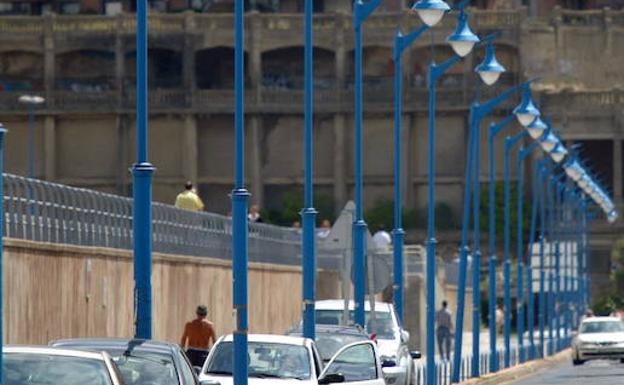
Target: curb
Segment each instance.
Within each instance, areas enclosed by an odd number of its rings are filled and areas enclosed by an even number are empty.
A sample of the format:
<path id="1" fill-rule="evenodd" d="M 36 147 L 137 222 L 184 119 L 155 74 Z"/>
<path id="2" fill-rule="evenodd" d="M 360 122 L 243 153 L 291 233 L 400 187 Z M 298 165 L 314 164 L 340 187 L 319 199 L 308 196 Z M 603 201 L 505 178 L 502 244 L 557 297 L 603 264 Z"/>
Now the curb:
<path id="1" fill-rule="evenodd" d="M 570 357 L 570 349 L 566 349 L 552 356 L 539 360 L 532 361 L 521 365 L 506 369 L 493 374 L 488 374 L 481 377 L 472 379 L 459 383 L 459 385 L 501 385 L 513 381 L 518 380 L 543 370 L 554 366 Z"/>

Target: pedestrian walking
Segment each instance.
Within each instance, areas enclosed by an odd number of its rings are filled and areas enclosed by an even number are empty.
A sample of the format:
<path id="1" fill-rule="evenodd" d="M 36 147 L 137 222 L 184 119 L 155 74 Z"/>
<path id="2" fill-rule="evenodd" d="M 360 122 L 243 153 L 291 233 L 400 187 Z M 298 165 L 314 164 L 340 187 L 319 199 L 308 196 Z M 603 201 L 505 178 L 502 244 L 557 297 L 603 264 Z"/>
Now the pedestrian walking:
<path id="1" fill-rule="evenodd" d="M 381 224 L 377 226 L 378 229 L 375 233 L 372 238 L 373 244 L 375 245 L 375 249 L 380 252 L 385 252 L 389 251 L 392 240 L 390 235 L 385 229 L 385 225 Z"/>
<path id="2" fill-rule="evenodd" d="M 204 204 L 194 189 L 192 182 L 188 181 L 185 185 L 185 190 L 176 196 L 175 207 L 183 209 L 193 211 L 202 211 L 204 208 Z"/>
<path id="3" fill-rule="evenodd" d="M 216 339 L 216 335 L 213 323 L 207 320 L 207 306 L 199 305 L 196 310 L 196 318 L 190 322 L 186 323 L 180 345 L 185 350 L 190 362 L 193 366 L 202 367 L 207 357 L 211 345 L 215 343 Z"/>
<path id="4" fill-rule="evenodd" d="M 504 312 L 500 304 L 498 304 L 495 311 L 495 320 L 496 328 L 499 334 L 503 332 L 502 331 L 504 324 Z"/>
<path id="5" fill-rule="evenodd" d="M 448 304 L 445 299 L 442 303 L 442 308 L 436 312 L 437 335 L 437 339 L 440 356 L 444 360 L 450 361 L 451 338 L 452 328 L 452 317 L 451 313 L 448 309 Z"/>
<path id="6" fill-rule="evenodd" d="M 320 238 L 327 238 L 329 235 L 331 231 L 331 223 L 328 219 L 324 219 L 321 224 L 321 226 L 317 231 L 317 236 Z"/>
<path id="7" fill-rule="evenodd" d="M 252 205 L 249 210 L 248 217 L 249 222 L 253 222 L 260 223 L 264 222 L 262 216 L 261 218 L 260 210 L 258 205 Z"/>

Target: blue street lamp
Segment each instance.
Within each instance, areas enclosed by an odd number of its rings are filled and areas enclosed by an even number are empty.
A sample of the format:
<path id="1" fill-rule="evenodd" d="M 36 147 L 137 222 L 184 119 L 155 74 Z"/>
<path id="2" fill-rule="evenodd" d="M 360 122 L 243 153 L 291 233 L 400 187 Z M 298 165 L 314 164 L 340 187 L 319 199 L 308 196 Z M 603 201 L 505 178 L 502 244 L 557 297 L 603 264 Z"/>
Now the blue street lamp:
<path id="1" fill-rule="evenodd" d="M 441 0 L 420 0 L 413 5 L 412 10 L 417 12 L 419 16 L 425 24 L 431 27 L 437 24 L 443 17 L 445 12 L 449 12 L 450 8 L 448 4 Z"/>
<path id="2" fill-rule="evenodd" d="M 3 308 L 3 241 L 5 223 L 4 204 L 3 201 L 0 205 L 0 383 L 2 383 L 4 373 L 3 372 L 3 358 L 1 353 L 3 350 L 3 339 L 4 335 L 3 328 L 4 315 Z M 0 122 L 0 178 L 3 178 L 4 168 L 4 143 L 7 130 Z M 2 180 L 0 183 L 0 197 L 4 200 L 4 184 Z"/>
<path id="3" fill-rule="evenodd" d="M 461 56 L 457 54 L 439 65 L 434 61 L 430 62 L 428 74 L 429 107 L 428 144 L 428 212 L 426 270 L 427 294 L 426 301 L 426 319 L 427 341 L 426 349 L 427 361 L 427 385 L 434 385 L 436 380 L 434 356 L 435 352 L 434 338 L 435 322 L 435 283 L 436 261 L 435 216 L 435 147 L 436 105 L 436 83 L 446 71 L 460 60 Z M 459 20 L 465 20 L 467 16 L 464 10 L 465 1 L 459 4 L 460 11 Z M 457 46 L 461 41 L 460 37 L 455 37 L 453 46 Z M 469 35 L 464 35 L 464 41 L 473 41 L 473 37 Z M 462 311 L 463 301 L 458 307 L 458 311 Z M 456 334 L 462 332 L 458 330 Z"/>
<path id="4" fill-rule="evenodd" d="M 248 338 L 248 232 L 247 213 L 248 207 L 249 193 L 245 187 L 244 160 L 244 138 L 245 134 L 244 125 L 244 0 L 236 0 L 234 20 L 235 26 L 235 61 L 234 65 L 235 79 L 235 180 L 234 188 L 231 194 L 233 219 L 232 239 L 233 269 L 233 309 L 235 324 L 235 329 L 233 333 L 233 379 L 234 385 L 248 385 Z"/>
<path id="5" fill-rule="evenodd" d="M 525 159 L 531 154 L 533 150 L 539 146 L 538 142 L 534 141 L 526 147 L 520 149 L 517 159 L 517 217 L 517 247 L 516 251 L 517 257 L 517 326 L 517 331 L 519 351 L 519 359 L 521 363 L 525 360 L 524 339 L 523 340 L 524 328 L 524 304 L 523 273 L 524 269 L 523 234 L 523 201 L 524 163 Z M 529 338 L 530 344 L 530 349 L 533 349 L 533 339 L 532 328 L 530 328 Z M 528 286 L 532 285 L 531 284 L 527 273 L 527 278 Z M 528 322 L 532 324 L 532 317 Z"/>
<path id="6" fill-rule="evenodd" d="M 404 323 L 403 292 L 404 288 L 403 277 L 403 257 L 404 231 L 402 227 L 402 203 L 400 183 L 401 169 L 401 133 L 402 129 L 401 124 L 402 116 L 402 77 L 401 60 L 403 52 L 420 36 L 431 27 L 424 25 L 405 35 L 398 31 L 395 37 L 394 45 L 393 58 L 395 66 L 394 71 L 394 186 L 394 223 L 393 236 L 394 276 L 393 291 L 395 308 L 401 323 Z"/>
<path id="7" fill-rule="evenodd" d="M 132 166 L 133 182 L 133 223 L 135 296 L 136 316 L 136 325 L 135 338 L 151 339 L 152 333 L 152 295 L 151 280 L 152 258 L 152 215 L 151 211 L 152 193 L 152 177 L 155 169 L 148 159 L 148 111 L 147 88 L 148 71 L 147 60 L 148 49 L 147 0 L 137 1 L 137 10 L 136 19 L 137 23 L 136 40 L 137 53 L 136 68 L 136 80 L 137 98 L 136 102 L 137 118 L 137 162 Z"/>
<path id="8" fill-rule="evenodd" d="M 365 298 L 365 275 L 366 267 L 365 244 L 365 234 L 367 226 L 363 217 L 363 206 L 362 193 L 363 187 L 362 154 L 363 141 L 362 128 L 363 113 L 362 84 L 362 26 L 364 22 L 380 4 L 383 0 L 371 0 L 367 2 L 358 0 L 354 1 L 353 15 L 355 42 L 355 130 L 354 136 L 355 174 L 355 216 L 353 224 L 353 265 L 354 287 L 354 322 L 358 325 L 365 327 L 365 312 L 364 308 Z"/>
<path id="9" fill-rule="evenodd" d="M 503 267 L 504 281 L 504 351 L 504 357 L 505 367 L 509 367 L 511 363 L 511 314 L 512 310 L 511 305 L 511 266 L 510 243 L 510 160 L 511 150 L 515 144 L 519 142 L 529 134 L 524 130 L 513 136 L 509 136 L 505 138 L 504 149 L 504 263 Z"/>
<path id="10" fill-rule="evenodd" d="M 304 128 L 304 155 L 305 175 L 304 208 L 301 213 L 303 226 L 303 256 L 302 260 L 303 276 L 303 297 L 304 311 L 303 318 L 303 336 L 315 340 L 315 308 L 316 286 L 316 272 L 315 225 L 317 212 L 313 206 L 313 75 L 313 0 L 305 0 L 304 33 L 305 46 L 304 51 L 304 79 L 305 84 L 304 113 L 305 117 Z"/>
<path id="11" fill-rule="evenodd" d="M 510 124 L 515 118 L 514 114 L 510 114 L 504 120 L 499 123 L 492 123 L 489 128 L 488 139 L 489 173 L 489 257 L 488 265 L 489 285 L 488 303 L 489 305 L 489 325 L 490 347 L 490 371 L 494 372 L 498 371 L 498 364 L 496 322 L 496 267 L 496 235 L 495 182 L 496 168 L 494 146 L 494 140 L 497 134 Z"/>

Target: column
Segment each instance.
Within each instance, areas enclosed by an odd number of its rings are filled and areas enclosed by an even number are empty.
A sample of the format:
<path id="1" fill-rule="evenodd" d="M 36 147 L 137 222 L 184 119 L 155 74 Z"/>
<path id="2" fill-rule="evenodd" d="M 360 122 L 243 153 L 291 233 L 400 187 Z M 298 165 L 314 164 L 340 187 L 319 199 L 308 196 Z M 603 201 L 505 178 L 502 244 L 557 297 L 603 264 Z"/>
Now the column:
<path id="1" fill-rule="evenodd" d="M 248 66 L 250 82 L 249 87 L 253 89 L 256 102 L 260 100 L 261 96 L 262 76 L 263 78 L 262 69 L 262 52 L 261 48 L 262 30 L 262 26 L 258 11 L 255 10 L 251 12 L 251 30 L 249 34 L 249 45 L 248 49 L 249 55 L 249 64 Z"/>
<path id="2" fill-rule="evenodd" d="M 55 116 L 47 115 L 44 120 L 44 178 L 49 181 L 53 181 L 56 180 L 56 166 L 57 162 L 56 155 L 56 133 Z"/>
<path id="3" fill-rule="evenodd" d="M 614 197 L 614 202 L 618 204 L 622 204 L 623 182 L 623 172 L 622 163 L 623 159 L 622 148 L 622 138 L 616 135 L 613 142 L 613 175 Z"/>
<path id="4" fill-rule="evenodd" d="M 53 31 L 54 15 L 45 16 L 44 25 L 44 82 L 46 93 L 47 106 L 53 106 L 53 91 L 55 87 L 55 58 L 54 35 Z"/>
<path id="5" fill-rule="evenodd" d="M 261 152 L 262 144 L 262 118 L 257 115 L 252 115 L 249 120 L 251 137 L 251 160 L 250 158 L 251 187 L 250 191 L 252 195 L 251 201 L 263 208 L 264 205 L 264 187 L 262 175 L 262 150 Z"/>
<path id="6" fill-rule="evenodd" d="M 116 118 L 117 136 L 117 169 L 118 169 L 116 181 L 118 195 L 127 196 L 129 195 L 130 175 L 129 169 L 131 166 L 133 161 L 132 155 L 133 148 L 131 148 L 130 126 L 129 117 L 128 115 L 118 114 Z"/>
<path id="7" fill-rule="evenodd" d="M 192 181 L 197 186 L 198 174 L 198 151 L 197 128 L 197 120 L 195 115 L 190 114 L 185 116 L 184 123 L 184 133 L 183 164 L 182 174 L 186 180 Z"/>
<path id="8" fill-rule="evenodd" d="M 345 115 L 339 113 L 334 116 L 334 165 L 334 195 L 335 209 L 338 214 L 341 211 L 347 199 L 347 189 L 345 155 Z"/>
<path id="9" fill-rule="evenodd" d="M 116 17 L 117 32 L 115 38 L 115 86 L 118 106 L 122 107 L 123 103 L 123 89 L 125 73 L 125 54 L 123 42 L 123 38 L 121 32 L 123 30 L 121 26 L 123 21 L 121 14 Z"/>
<path id="10" fill-rule="evenodd" d="M 194 90 L 196 89 L 195 68 L 195 48 L 193 42 L 193 32 L 195 28 L 195 18 L 193 13 L 185 13 L 185 29 L 183 53 L 183 87 L 192 95 Z"/>

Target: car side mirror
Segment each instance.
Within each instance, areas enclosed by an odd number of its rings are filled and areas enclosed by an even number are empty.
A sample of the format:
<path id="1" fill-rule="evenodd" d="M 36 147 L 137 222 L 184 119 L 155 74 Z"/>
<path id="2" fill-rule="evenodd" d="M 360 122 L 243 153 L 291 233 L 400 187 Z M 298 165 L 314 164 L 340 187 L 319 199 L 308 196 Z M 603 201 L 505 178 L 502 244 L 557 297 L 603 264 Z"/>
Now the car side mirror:
<path id="1" fill-rule="evenodd" d="M 422 355 L 420 351 L 411 351 L 410 354 L 411 358 L 414 359 L 419 359 L 423 356 Z"/>
<path id="2" fill-rule="evenodd" d="M 345 382 L 345 378 L 343 374 L 339 373 L 331 373 L 333 374 L 328 374 L 324 376 L 318 380 L 318 384 L 321 385 L 326 384 L 341 383 Z"/>
<path id="3" fill-rule="evenodd" d="M 401 333 L 401 342 L 407 344 L 409 342 L 410 338 L 410 333 L 408 331 L 402 330 Z"/>
<path id="4" fill-rule="evenodd" d="M 384 359 L 381 364 L 382 368 L 387 368 L 396 367 L 397 365 L 396 361 L 392 359 Z"/>

